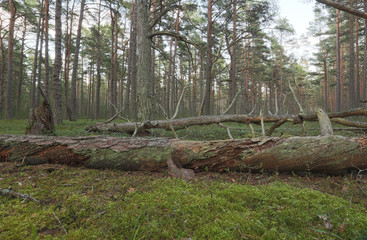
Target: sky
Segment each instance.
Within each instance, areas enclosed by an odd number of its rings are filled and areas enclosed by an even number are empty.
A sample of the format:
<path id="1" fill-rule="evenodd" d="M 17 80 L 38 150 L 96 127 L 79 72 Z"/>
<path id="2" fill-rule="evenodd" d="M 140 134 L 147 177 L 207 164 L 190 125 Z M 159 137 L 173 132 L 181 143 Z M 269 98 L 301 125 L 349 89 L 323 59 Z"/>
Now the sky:
<path id="1" fill-rule="evenodd" d="M 305 57 L 306 58 L 312 56 L 312 52 L 315 51 L 315 45 L 317 41 L 307 34 L 309 24 L 314 18 L 313 8 L 315 4 L 315 0 L 278 0 L 279 4 L 279 12 L 281 17 L 286 17 L 294 28 L 298 39 L 299 44 L 295 49 L 294 45 L 289 47 L 285 46 L 285 51 L 294 53 L 297 58 Z M 301 43 L 307 40 L 310 42 L 307 44 Z"/>
<path id="2" fill-rule="evenodd" d="M 314 2 L 316 1 L 296 0 L 279 0 L 280 11 L 280 15 L 289 19 L 289 22 L 292 24 L 296 31 L 298 35 L 305 34 L 307 33 L 307 29 L 310 21 L 312 21 L 314 17 L 313 10 Z"/>

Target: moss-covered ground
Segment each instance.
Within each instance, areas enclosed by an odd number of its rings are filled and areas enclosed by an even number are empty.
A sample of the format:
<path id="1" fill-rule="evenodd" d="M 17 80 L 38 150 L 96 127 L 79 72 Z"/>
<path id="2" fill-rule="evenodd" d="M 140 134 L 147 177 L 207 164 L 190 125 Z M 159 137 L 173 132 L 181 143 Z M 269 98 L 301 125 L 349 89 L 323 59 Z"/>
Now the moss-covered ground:
<path id="1" fill-rule="evenodd" d="M 224 239 L 367 239 L 367 203 L 365 194 L 367 179 L 360 176 L 328 177 L 280 175 L 272 174 L 227 173 L 223 174 L 209 173 L 201 174 L 192 182 L 170 178 L 168 174 L 125 172 L 109 170 L 94 170 L 53 165 L 27 166 L 18 168 L 12 163 L 0 163 L 0 187 L 30 195 L 40 201 L 40 203 L 0 195 L 0 239 Z"/>
<path id="2" fill-rule="evenodd" d="M 257 174 L 228 172 L 220 174 L 207 172 L 198 174 L 197 178 L 189 182 L 169 177 L 168 173 L 125 172 L 113 170 L 95 170 L 55 165 L 25 166 L 20 167 L 12 163 L 0 163 L 0 188 L 7 189 L 30 195 L 40 201 L 39 203 L 0 194 L 0 239 L 157 239 L 367 239 L 367 177 L 356 173 L 340 176 L 303 175 L 270 173 Z M 215 126 L 185 128 L 177 133 L 184 139 L 207 140 L 227 138 L 226 130 Z M 57 127 L 57 135 L 73 136 L 91 134 L 84 132 L 84 127 L 94 122 L 85 120 L 76 122 L 68 122 Z M 24 119 L 11 121 L 0 120 L 0 134 L 23 134 L 27 123 Z M 300 135 L 302 127 L 285 125 L 274 133 L 275 136 Z M 242 129 L 231 131 L 235 138 L 251 136 L 250 131 L 247 126 L 236 124 L 225 124 L 233 127 Z M 317 124 L 311 123 L 307 128 L 307 135 L 318 135 Z M 152 136 L 172 136 L 170 132 L 154 130 Z M 260 133 L 259 127 L 255 126 L 256 133 Z"/>

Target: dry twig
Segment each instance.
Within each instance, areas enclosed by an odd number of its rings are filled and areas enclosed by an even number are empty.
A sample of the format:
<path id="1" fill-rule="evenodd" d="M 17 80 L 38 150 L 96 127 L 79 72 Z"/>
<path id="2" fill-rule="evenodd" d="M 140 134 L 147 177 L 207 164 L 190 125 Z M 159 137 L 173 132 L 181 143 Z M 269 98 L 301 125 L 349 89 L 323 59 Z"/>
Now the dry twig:
<path id="1" fill-rule="evenodd" d="M 34 201 L 34 202 L 39 203 L 40 201 L 34 198 L 27 194 L 24 194 L 17 192 L 6 189 L 1 189 L 0 187 L 0 193 L 4 194 L 2 195 L 7 195 L 18 198 L 21 198 L 25 200 L 29 200 Z"/>

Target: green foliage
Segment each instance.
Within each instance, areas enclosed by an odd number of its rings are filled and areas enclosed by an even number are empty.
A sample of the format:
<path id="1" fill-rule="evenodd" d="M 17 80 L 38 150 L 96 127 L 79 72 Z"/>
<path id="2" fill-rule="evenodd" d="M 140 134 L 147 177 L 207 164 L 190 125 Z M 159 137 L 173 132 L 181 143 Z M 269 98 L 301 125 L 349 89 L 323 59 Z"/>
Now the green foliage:
<path id="1" fill-rule="evenodd" d="M 251 186 L 250 175 L 236 175 L 243 180 L 236 183 L 230 183 L 218 175 L 214 181 L 207 176 L 199 178 L 191 182 L 163 177 L 151 176 L 140 173 L 123 173 L 119 171 L 78 169 L 58 166 L 26 167 L 17 170 L 11 165 L 2 165 L 0 188 L 11 188 L 15 191 L 29 194 L 41 201 L 41 204 L 0 195 L 0 239 L 181 239 L 185 238 L 200 239 L 356 239 L 362 235 L 367 223 L 366 209 L 360 205 L 351 203 L 346 195 L 345 199 L 311 189 L 316 187 L 323 188 L 322 182 L 309 188 L 296 177 L 289 183 L 284 183 L 278 177 L 264 185 Z M 343 179 L 340 183 L 352 187 L 356 182 L 350 179 Z M 333 225 L 327 225 L 325 218 Z M 323 180 L 328 183 L 333 181 Z"/>

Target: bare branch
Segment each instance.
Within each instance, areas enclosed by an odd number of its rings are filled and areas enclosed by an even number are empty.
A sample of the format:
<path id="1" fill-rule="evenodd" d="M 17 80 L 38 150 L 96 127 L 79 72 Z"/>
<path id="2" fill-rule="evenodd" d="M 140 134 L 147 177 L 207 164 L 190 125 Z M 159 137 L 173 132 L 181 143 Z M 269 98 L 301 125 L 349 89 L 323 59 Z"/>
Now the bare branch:
<path id="1" fill-rule="evenodd" d="M 6 195 L 13 196 L 11 197 L 21 198 L 25 200 L 29 200 L 34 201 L 34 202 L 39 203 L 40 201 L 34 198 L 27 194 L 24 194 L 17 192 L 6 189 L 1 189 L 0 187 L 0 193 Z"/>
<path id="2" fill-rule="evenodd" d="M 247 88 L 242 88 L 244 89 L 239 90 L 234 97 L 231 103 L 228 107 L 221 115 L 224 115 L 231 109 L 235 102 L 239 94 L 245 90 Z"/>
<path id="3" fill-rule="evenodd" d="M 289 82 L 289 87 L 296 102 L 299 108 L 300 112 L 300 114 L 303 114 L 304 112 L 303 108 L 302 107 L 302 106 L 298 100 L 294 90 L 291 85 L 291 83 L 289 80 L 288 84 Z M 293 79 L 296 83 L 294 76 L 292 76 Z"/>
<path id="4" fill-rule="evenodd" d="M 171 120 L 174 120 L 177 116 L 179 109 L 180 106 L 183 98 L 184 93 L 188 85 L 189 87 L 189 84 L 188 84 L 186 85 L 185 85 L 180 96 L 178 103 L 176 107 L 175 113 L 174 114 L 171 118 Z"/>
<path id="5" fill-rule="evenodd" d="M 219 126 L 225 129 L 226 129 L 228 135 L 231 140 L 233 140 L 234 139 L 232 135 L 231 136 L 230 128 L 220 123 L 218 123 Z"/>

